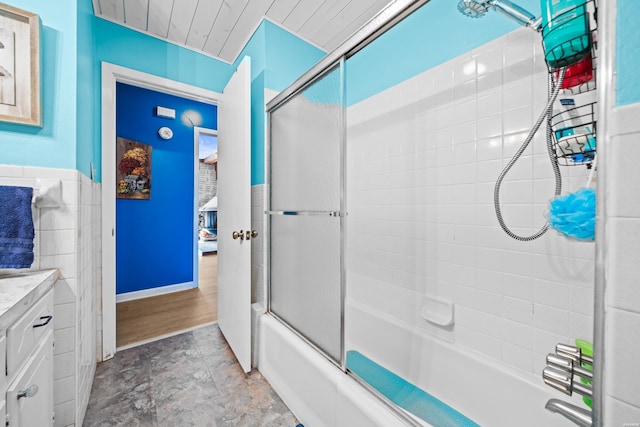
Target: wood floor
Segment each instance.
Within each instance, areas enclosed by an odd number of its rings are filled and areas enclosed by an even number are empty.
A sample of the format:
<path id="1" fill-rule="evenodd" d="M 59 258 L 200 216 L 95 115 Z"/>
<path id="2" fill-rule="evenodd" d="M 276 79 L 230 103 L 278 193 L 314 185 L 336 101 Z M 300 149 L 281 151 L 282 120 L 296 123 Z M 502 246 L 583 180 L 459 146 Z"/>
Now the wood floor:
<path id="1" fill-rule="evenodd" d="M 116 307 L 116 346 L 120 348 L 138 342 L 145 341 L 217 321 L 217 254 L 213 253 L 204 255 L 199 258 L 199 288 L 192 289 L 146 298 L 118 303 Z"/>

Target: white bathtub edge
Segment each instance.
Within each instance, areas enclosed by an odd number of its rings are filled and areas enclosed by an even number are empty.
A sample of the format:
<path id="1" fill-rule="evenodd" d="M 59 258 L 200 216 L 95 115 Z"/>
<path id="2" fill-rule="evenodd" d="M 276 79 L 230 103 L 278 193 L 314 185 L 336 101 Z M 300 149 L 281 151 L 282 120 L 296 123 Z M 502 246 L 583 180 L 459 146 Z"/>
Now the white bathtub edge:
<path id="1" fill-rule="evenodd" d="M 365 390 L 354 380 L 315 351 L 273 317 L 266 314 L 260 317 L 259 361 L 260 365 L 259 370 L 293 413 L 305 427 L 335 427 L 361 425 L 386 427 L 403 426 L 404 422 L 390 411 L 387 407 Z"/>

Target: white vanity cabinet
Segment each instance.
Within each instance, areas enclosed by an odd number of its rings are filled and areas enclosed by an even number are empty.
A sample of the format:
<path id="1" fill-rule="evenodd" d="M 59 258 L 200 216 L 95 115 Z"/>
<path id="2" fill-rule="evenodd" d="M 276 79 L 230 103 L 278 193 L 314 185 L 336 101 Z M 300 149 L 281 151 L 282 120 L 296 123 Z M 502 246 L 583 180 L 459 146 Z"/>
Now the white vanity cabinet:
<path id="1" fill-rule="evenodd" d="M 3 332 L 0 336 L 0 366 L 6 366 L 6 337 Z M 6 419 L 6 393 L 2 393 L 0 396 L 0 422 L 5 421 Z M 0 390 L 6 390 L 7 383 L 6 382 L 6 375 L 0 375 Z"/>
<path id="2" fill-rule="evenodd" d="M 8 427 L 26 427 L 53 426 L 54 417 L 53 406 L 53 332 L 49 330 L 43 338 L 34 352 L 29 358 L 9 386 L 6 393 L 7 411 Z"/>
<path id="3" fill-rule="evenodd" d="M 7 285 L 7 279 L 0 280 L 0 366 L 4 366 L 4 375 L 0 375 L 0 426 L 3 422 L 7 427 L 46 427 L 54 425 L 53 396 L 53 310 L 54 303 L 53 284 L 57 276 L 57 271 L 52 280 L 42 284 L 34 283 L 30 286 L 25 285 L 25 293 L 21 296 L 16 289 Z M 11 293 L 16 294 L 15 301 L 11 304 L 7 301 L 1 301 L 3 293 L 9 299 Z"/>

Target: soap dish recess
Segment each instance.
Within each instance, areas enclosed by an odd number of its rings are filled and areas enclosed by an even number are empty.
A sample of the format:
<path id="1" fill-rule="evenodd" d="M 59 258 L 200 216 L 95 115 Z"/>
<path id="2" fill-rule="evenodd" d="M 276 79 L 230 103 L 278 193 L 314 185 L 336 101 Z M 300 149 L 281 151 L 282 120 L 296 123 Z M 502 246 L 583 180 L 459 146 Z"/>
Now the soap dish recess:
<path id="1" fill-rule="evenodd" d="M 421 312 L 421 316 L 427 321 L 435 325 L 443 327 L 454 325 L 454 303 L 448 300 L 440 298 L 428 296 L 424 296 L 423 301 L 423 306 Z"/>

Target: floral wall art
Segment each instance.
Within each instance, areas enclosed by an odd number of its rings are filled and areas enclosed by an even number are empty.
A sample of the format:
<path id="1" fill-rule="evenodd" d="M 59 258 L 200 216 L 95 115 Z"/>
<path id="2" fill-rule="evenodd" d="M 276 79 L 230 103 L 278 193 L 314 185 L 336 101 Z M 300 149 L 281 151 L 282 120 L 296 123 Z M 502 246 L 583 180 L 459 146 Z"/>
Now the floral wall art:
<path id="1" fill-rule="evenodd" d="M 116 152 L 117 169 L 116 172 L 116 193 L 117 198 L 135 199 L 150 199 L 151 193 L 151 162 L 152 146 L 140 143 L 121 137 L 117 137 Z"/>

